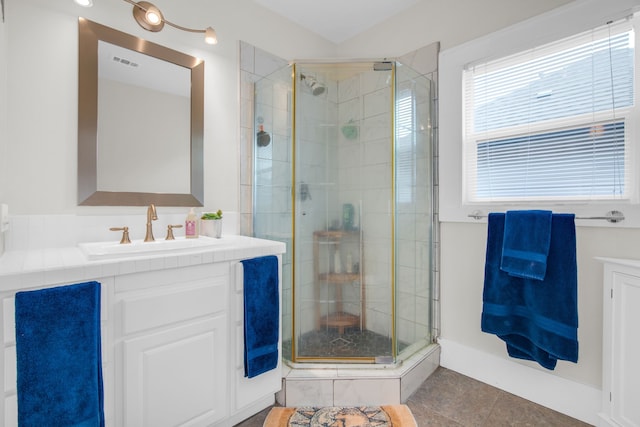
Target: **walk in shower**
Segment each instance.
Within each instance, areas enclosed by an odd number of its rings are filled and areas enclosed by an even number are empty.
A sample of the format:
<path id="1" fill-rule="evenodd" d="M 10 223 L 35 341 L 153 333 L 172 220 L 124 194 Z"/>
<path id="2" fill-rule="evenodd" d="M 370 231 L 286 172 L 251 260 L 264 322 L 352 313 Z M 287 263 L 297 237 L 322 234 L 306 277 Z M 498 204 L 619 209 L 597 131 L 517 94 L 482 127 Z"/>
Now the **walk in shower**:
<path id="1" fill-rule="evenodd" d="M 432 342 L 433 224 L 433 82 L 396 60 L 346 63 L 295 63 L 255 82 L 254 100 L 255 140 L 253 162 L 253 231 L 255 236 L 287 242 L 287 252 L 283 261 L 283 357 L 293 362 L 395 363 Z"/>

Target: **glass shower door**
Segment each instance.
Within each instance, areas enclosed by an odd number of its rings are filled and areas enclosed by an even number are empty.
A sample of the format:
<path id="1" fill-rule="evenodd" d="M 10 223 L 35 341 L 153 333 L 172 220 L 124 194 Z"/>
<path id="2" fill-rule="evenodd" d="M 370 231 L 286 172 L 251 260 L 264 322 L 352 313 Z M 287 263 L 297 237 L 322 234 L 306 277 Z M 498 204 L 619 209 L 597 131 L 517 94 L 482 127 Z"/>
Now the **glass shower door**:
<path id="1" fill-rule="evenodd" d="M 392 278 L 391 254 L 392 250 L 392 149 L 391 115 L 392 69 L 375 71 L 372 63 L 350 64 L 295 64 L 294 145 L 294 257 L 295 261 L 294 328 L 294 360 L 299 361 L 327 361 L 372 363 L 376 361 L 393 361 Z"/>

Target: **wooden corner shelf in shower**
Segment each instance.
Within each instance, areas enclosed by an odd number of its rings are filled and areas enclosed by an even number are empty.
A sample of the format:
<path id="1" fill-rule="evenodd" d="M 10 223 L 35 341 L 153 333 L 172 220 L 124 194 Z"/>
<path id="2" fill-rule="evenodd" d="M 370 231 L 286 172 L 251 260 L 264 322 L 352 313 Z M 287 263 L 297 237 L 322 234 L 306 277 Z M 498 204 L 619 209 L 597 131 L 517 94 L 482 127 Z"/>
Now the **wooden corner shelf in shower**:
<path id="1" fill-rule="evenodd" d="M 345 329 L 354 327 L 359 326 L 360 322 L 360 316 L 348 313 L 342 312 L 335 312 L 325 316 L 320 317 L 320 325 L 323 326 L 333 328 L 337 328 L 338 332 L 340 335 L 344 334 Z"/>
<path id="2" fill-rule="evenodd" d="M 325 230 L 313 232 L 314 267 L 315 287 L 314 285 L 316 320 L 316 328 L 335 328 L 341 336 L 347 328 L 356 328 L 363 329 L 365 317 L 365 289 L 362 277 L 363 256 L 362 237 L 358 230 Z M 358 313 L 352 313 L 345 311 L 344 292 L 343 288 L 354 283 L 357 287 L 357 300 L 351 300 L 352 304 L 358 307 Z M 329 286 L 326 290 L 328 297 L 321 301 L 320 294 L 322 286 Z M 345 261 L 341 261 L 341 265 L 336 272 L 335 259 L 336 252 L 341 260 L 345 256 Z M 345 253 L 340 253 L 343 248 L 356 255 L 347 257 Z M 330 248 L 321 253 L 320 248 L 328 244 Z M 321 257 L 324 257 L 324 263 L 321 268 Z M 333 304 L 332 308 L 327 304 Z M 326 305 L 323 310 L 322 304 Z"/>
<path id="3" fill-rule="evenodd" d="M 319 280 L 337 284 L 346 283 L 351 283 L 359 280 L 359 274 L 351 273 L 322 273 L 318 275 Z"/>

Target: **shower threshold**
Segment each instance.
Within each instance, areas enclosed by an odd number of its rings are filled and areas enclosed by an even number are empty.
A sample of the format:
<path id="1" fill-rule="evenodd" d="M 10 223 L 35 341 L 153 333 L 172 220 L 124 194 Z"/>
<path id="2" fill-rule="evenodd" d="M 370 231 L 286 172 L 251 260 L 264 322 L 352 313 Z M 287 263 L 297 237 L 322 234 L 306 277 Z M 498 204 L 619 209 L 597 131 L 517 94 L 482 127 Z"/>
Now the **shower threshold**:
<path id="1" fill-rule="evenodd" d="M 438 344 L 431 344 L 417 351 L 407 358 L 396 363 L 377 364 L 337 363 L 294 363 L 284 359 L 282 389 L 276 396 L 278 404 L 285 406 L 342 406 L 399 404 L 406 401 L 411 394 L 439 367 L 440 355 L 440 348 Z"/>

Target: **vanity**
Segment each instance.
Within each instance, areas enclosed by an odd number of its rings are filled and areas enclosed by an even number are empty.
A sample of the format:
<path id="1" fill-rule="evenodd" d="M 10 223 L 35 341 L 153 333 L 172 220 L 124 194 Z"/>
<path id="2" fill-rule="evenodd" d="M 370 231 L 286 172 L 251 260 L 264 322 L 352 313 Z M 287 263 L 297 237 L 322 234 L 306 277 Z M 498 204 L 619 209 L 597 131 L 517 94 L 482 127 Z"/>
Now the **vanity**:
<path id="1" fill-rule="evenodd" d="M 219 239 L 206 238 L 190 239 L 161 240 L 173 238 L 172 227 L 183 226 L 185 211 L 177 214 L 176 207 L 204 208 L 205 193 L 204 170 L 205 65 L 203 60 L 79 17 L 78 22 L 78 122 L 77 209 L 74 215 L 20 215 L 11 217 L 10 242 L 0 261 L 0 427 L 17 427 L 15 293 L 93 281 L 101 283 L 100 326 L 105 418 L 106 426 L 232 426 L 274 403 L 282 382 L 281 361 L 276 368 L 250 379 L 244 376 L 244 297 L 241 261 L 276 254 L 280 273 L 285 244 L 226 233 Z M 147 206 L 146 229 L 151 242 L 141 243 L 145 221 L 131 208 Z M 119 244 L 120 234 L 125 241 L 130 229 L 132 243 Z M 155 206 L 169 208 L 157 216 Z M 152 221 L 156 221 L 156 238 L 153 242 Z"/>
<path id="2" fill-rule="evenodd" d="M 2 394 L 0 401 L 0 426 L 17 427 L 16 360 L 14 310 L 14 298 L 17 291 L 38 289 L 95 280 L 101 283 L 101 326 L 105 421 L 107 426 L 231 426 L 275 403 L 275 393 L 281 389 L 281 364 L 275 369 L 250 379 L 244 377 L 242 260 L 277 254 L 280 268 L 285 243 L 231 235 L 222 237 L 212 244 L 146 253 L 89 257 L 78 247 L 6 252 L 0 259 L 0 306 L 2 351 L 0 355 Z"/>

